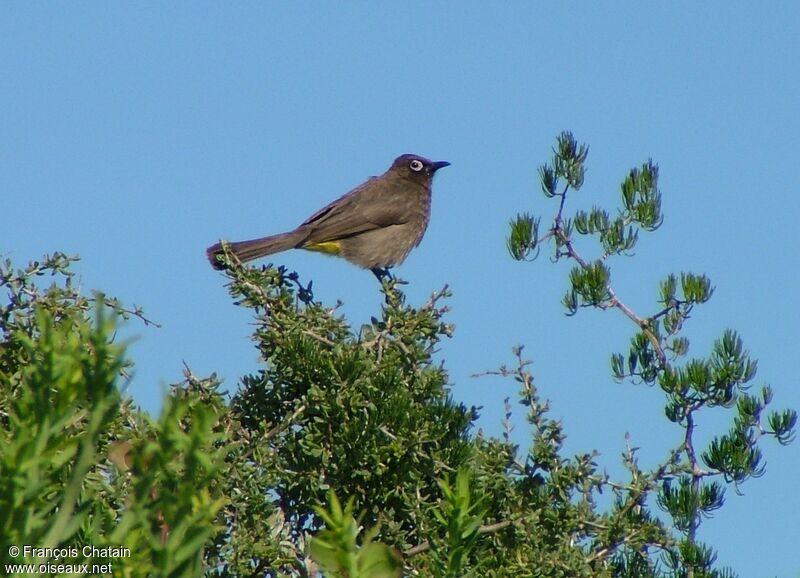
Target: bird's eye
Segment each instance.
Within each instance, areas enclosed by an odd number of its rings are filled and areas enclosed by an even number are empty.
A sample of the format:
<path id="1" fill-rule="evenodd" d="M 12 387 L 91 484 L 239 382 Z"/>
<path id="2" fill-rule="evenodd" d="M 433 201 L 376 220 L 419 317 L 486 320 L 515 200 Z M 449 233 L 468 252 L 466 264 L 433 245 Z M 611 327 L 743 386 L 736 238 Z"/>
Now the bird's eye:
<path id="1" fill-rule="evenodd" d="M 416 160 L 412 160 L 409 166 L 413 171 L 417 172 L 421 171 L 423 167 L 423 163 L 421 161 L 414 159 Z"/>

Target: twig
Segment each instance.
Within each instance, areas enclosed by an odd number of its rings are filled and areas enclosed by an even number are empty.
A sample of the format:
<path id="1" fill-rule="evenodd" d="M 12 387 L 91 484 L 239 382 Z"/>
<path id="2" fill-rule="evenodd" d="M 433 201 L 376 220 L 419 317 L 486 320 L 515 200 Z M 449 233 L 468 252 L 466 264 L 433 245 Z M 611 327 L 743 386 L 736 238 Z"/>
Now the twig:
<path id="1" fill-rule="evenodd" d="M 610 283 L 606 283 L 606 290 L 609 296 L 609 305 L 615 307 L 621 311 L 642 330 L 652 345 L 662 367 L 666 367 L 668 363 L 666 356 L 659 340 L 650 327 L 649 321 L 644 319 L 639 316 L 619 298 Z M 590 269 L 590 265 L 575 248 L 571 240 L 563 231 L 560 225 L 561 221 L 561 210 L 563 206 L 564 197 L 562 197 L 562 201 L 553 231 L 567 250 L 567 256 L 577 262 L 582 269 L 586 270 Z"/>
<path id="2" fill-rule="evenodd" d="M 335 343 L 327 338 L 307 329 L 303 329 L 301 332 L 306 335 L 315 339 L 331 347 L 335 345 Z"/>
<path id="3" fill-rule="evenodd" d="M 480 535 L 494 533 L 513 525 L 513 520 L 505 520 L 492 524 L 482 526 L 476 531 Z M 403 557 L 407 558 L 426 551 L 430 549 L 431 545 L 429 541 L 425 541 L 402 552 Z"/>
<path id="4" fill-rule="evenodd" d="M 291 415 L 286 418 L 279 424 L 266 433 L 263 439 L 264 441 L 268 441 L 284 430 L 291 426 L 297 419 L 307 408 L 306 404 L 301 404 Z"/>

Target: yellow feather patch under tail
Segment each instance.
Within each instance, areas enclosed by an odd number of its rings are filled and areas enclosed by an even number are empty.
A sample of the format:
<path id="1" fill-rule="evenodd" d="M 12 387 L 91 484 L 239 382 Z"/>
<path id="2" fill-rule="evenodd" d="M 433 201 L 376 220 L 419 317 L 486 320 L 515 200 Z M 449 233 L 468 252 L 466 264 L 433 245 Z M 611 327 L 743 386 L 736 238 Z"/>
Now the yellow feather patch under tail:
<path id="1" fill-rule="evenodd" d="M 332 255 L 336 255 L 340 254 L 341 250 L 341 245 L 340 241 L 327 241 L 325 242 L 312 243 L 303 246 L 304 249 L 321 252 Z"/>

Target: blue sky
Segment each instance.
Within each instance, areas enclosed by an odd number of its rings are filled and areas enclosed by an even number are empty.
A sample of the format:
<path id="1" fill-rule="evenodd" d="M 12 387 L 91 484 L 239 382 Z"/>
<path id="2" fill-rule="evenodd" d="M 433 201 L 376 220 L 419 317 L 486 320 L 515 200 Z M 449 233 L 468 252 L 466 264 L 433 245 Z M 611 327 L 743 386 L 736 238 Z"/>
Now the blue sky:
<path id="1" fill-rule="evenodd" d="M 541 393 L 552 401 L 553 415 L 564 421 L 570 453 L 599 449 L 601 465 L 616 474 L 627 431 L 641 451 L 642 466 L 654 465 L 681 435 L 664 420 L 659 391 L 611 381 L 608 356 L 625 348 L 634 328 L 616 312 L 585 311 L 568 319 L 559 305 L 569 268 L 543 258 L 532 264 L 513 263 L 504 248 L 508 220 L 520 210 L 550 216 L 556 208 L 540 194 L 535 170 L 548 159 L 557 133 L 567 129 L 591 146 L 586 185 L 571 207 L 616 206 L 619 183 L 630 168 L 652 157 L 660 166 L 665 223 L 657 233 L 642 236 L 636 257 L 611 264 L 619 295 L 643 314 L 653 311 L 658 281 L 670 272 L 706 272 L 717 289 L 712 301 L 696 310 L 686 329 L 694 355 L 702 356 L 726 327 L 738 329 L 759 365 L 759 383 L 773 384 L 776 407 L 800 407 L 795 361 L 798 338 L 797 283 L 800 208 L 796 180 L 800 92 L 800 9 L 796 3 L 692 2 L 607 4 L 510 2 L 496 5 L 474 2 L 332 3 L 16 3 L 0 6 L 0 254 L 20 265 L 56 250 L 79 255 L 82 284 L 143 307 L 163 328 L 127 327 L 137 371 L 130 392 L 144 407 L 157 412 L 167 384 L 179 380 L 184 359 L 198 375 L 217 372 L 233 390 L 240 375 L 258 369 L 248 313 L 232 305 L 220 276 L 205 261 L 204 248 L 221 238 L 239 240 L 287 230 L 370 175 L 381 174 L 400 153 L 412 152 L 453 163 L 436 177 L 430 227 L 421 245 L 396 272 L 407 281 L 409 302 L 419 304 L 447 282 L 454 292 L 450 316 L 457 333 L 441 347 L 456 399 L 483 407 L 480 427 L 499 435 L 504 397 L 516 395 L 514 382 L 469 376 L 512 361 L 511 346 L 525 344 Z M 747 576 L 800 576 L 794 513 L 800 511 L 800 443 L 785 449 L 766 441 L 767 476 L 746 484 L 700 531 L 718 549 L 720 561 Z M 372 275 L 337 259 L 296 251 L 273 259 L 314 280 L 315 297 L 331 304 L 341 298 L 344 312 L 356 327 L 378 311 L 382 299 Z M 729 422 L 711 414 L 700 418 L 705 432 L 721 432 Z M 516 411 L 517 437 L 524 444 L 523 412 Z"/>

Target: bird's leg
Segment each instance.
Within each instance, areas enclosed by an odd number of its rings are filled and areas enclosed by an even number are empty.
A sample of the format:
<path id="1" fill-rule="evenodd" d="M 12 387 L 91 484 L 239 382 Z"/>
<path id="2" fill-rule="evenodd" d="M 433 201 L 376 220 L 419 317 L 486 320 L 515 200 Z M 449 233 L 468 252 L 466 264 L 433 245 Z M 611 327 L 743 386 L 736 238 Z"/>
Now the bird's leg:
<path id="1" fill-rule="evenodd" d="M 389 281 L 393 280 L 394 278 L 391 273 L 388 267 L 375 267 L 371 269 L 372 273 L 374 274 L 380 283 L 384 283 L 384 278 Z"/>
<path id="2" fill-rule="evenodd" d="M 387 267 L 374 267 L 371 270 L 378 280 L 381 285 L 381 290 L 384 294 L 386 305 L 391 306 L 396 300 L 397 296 L 395 279 Z"/>

